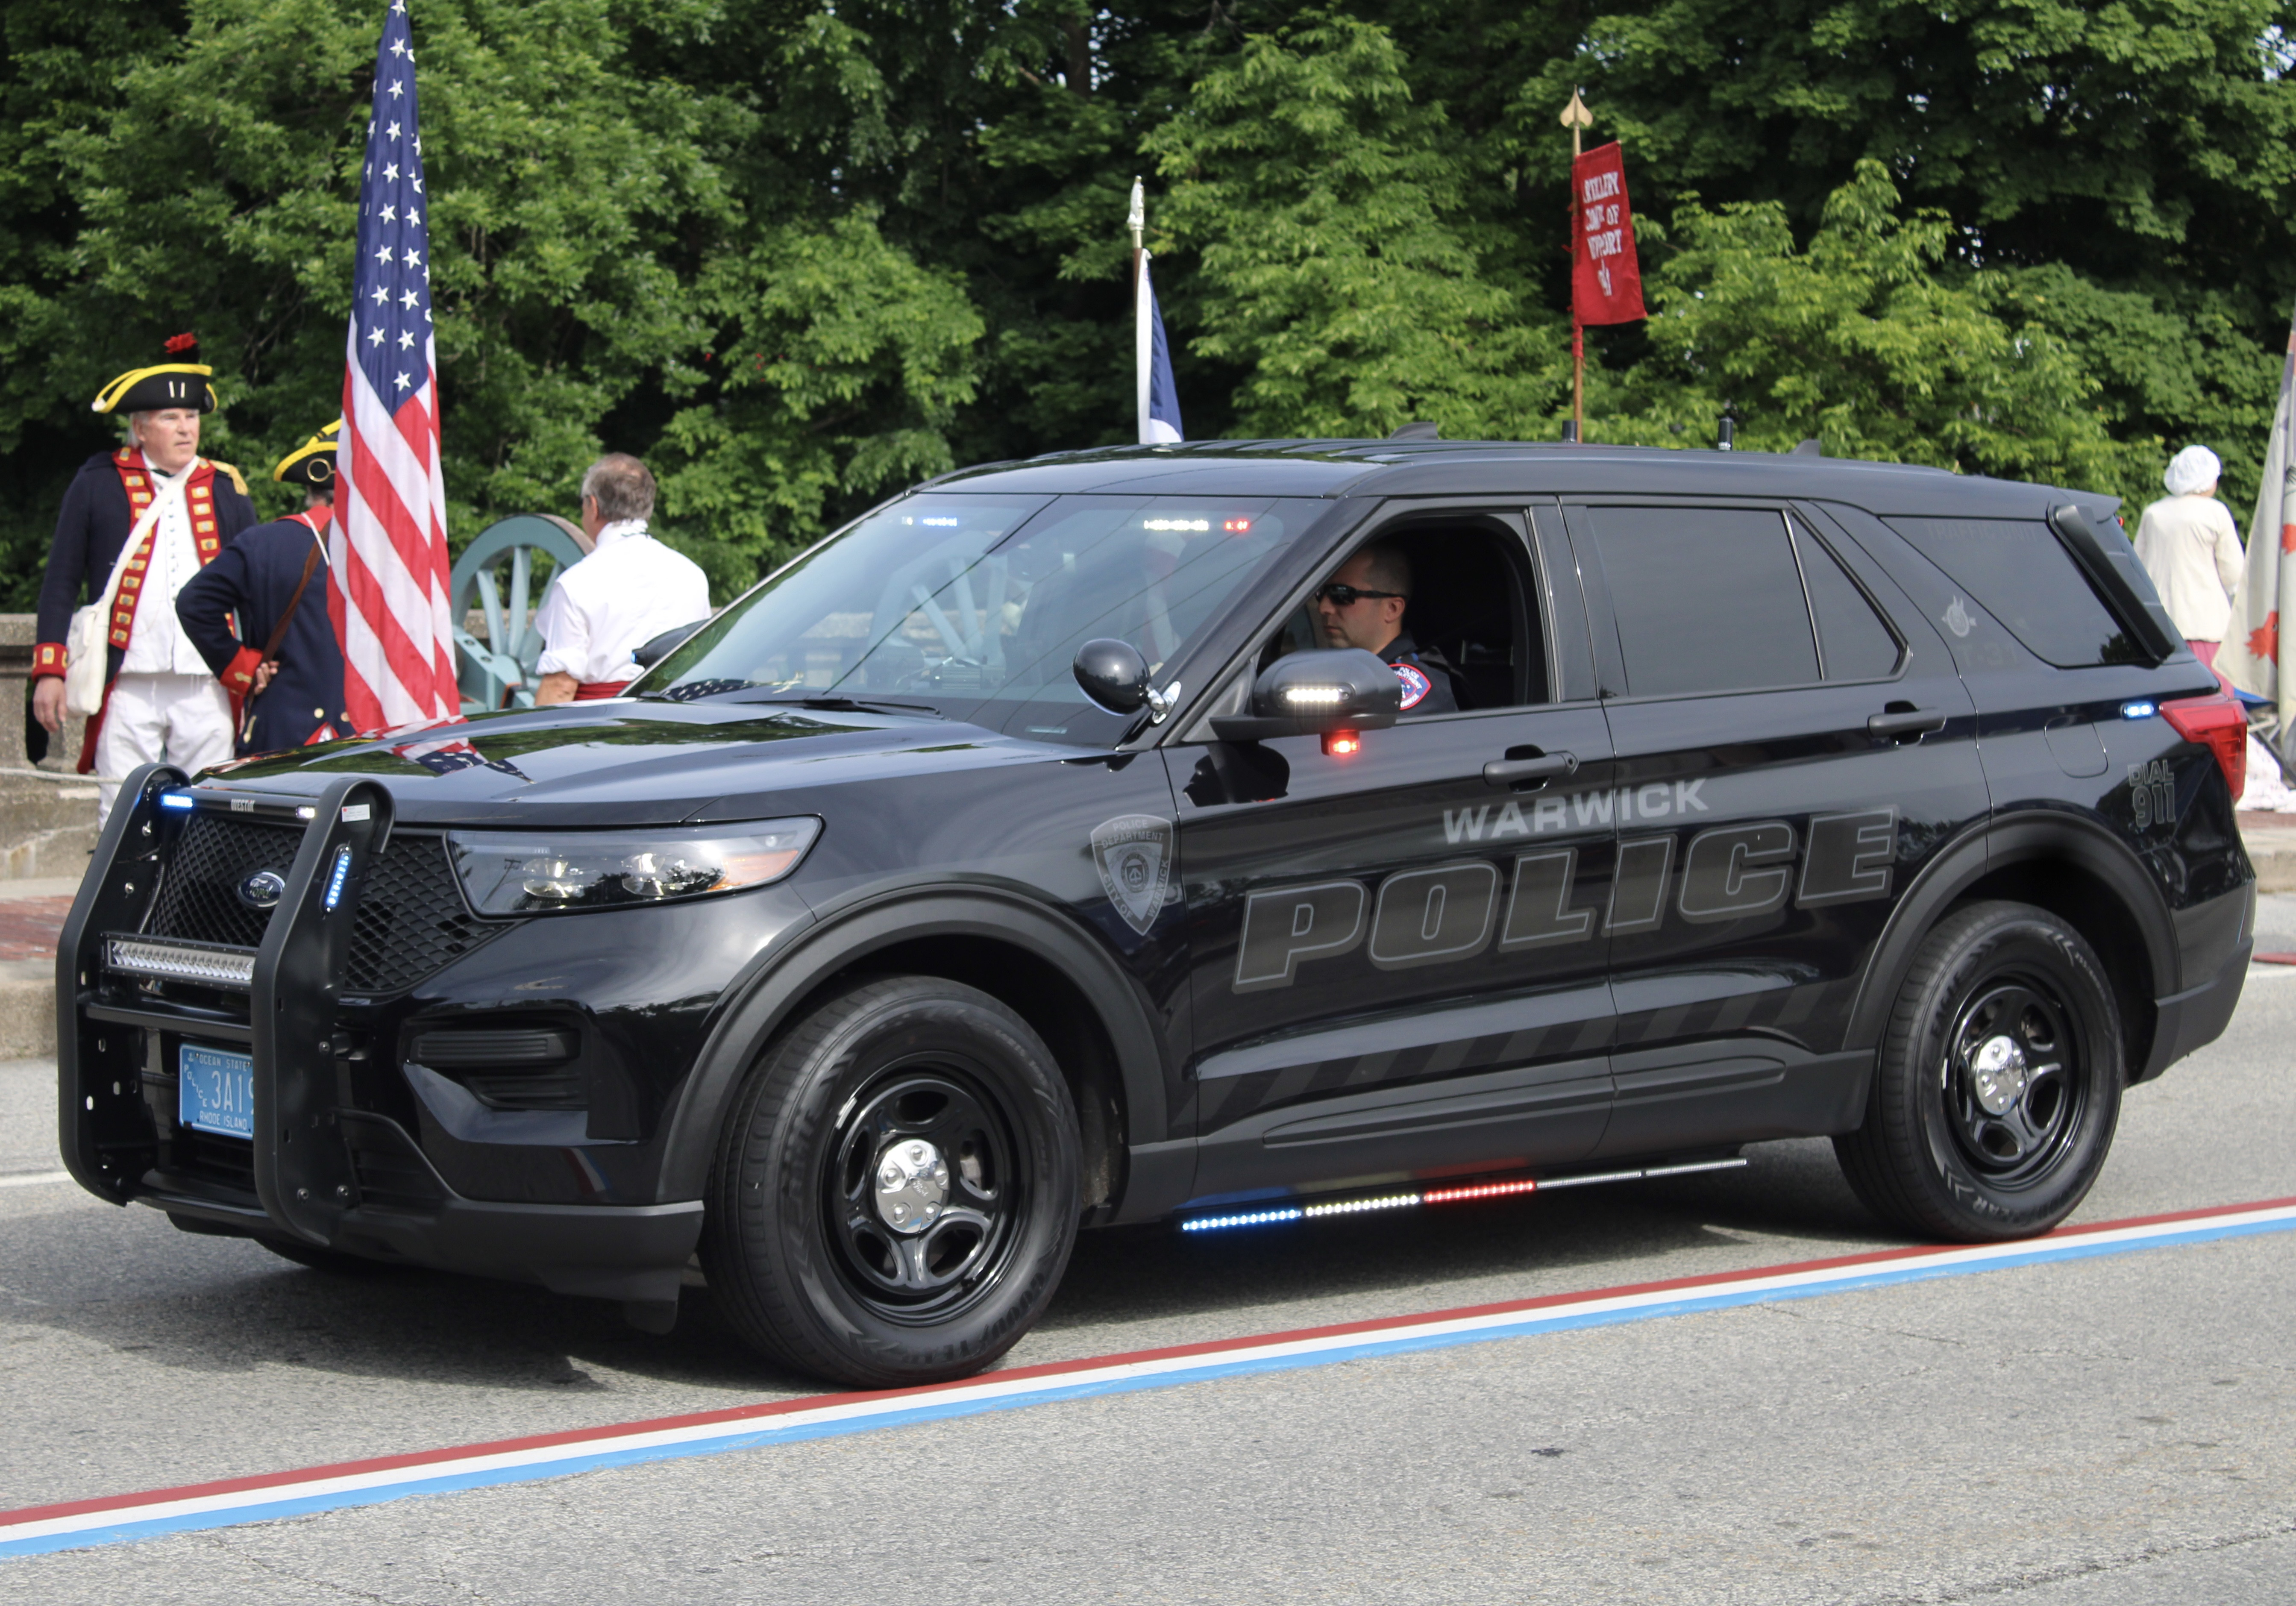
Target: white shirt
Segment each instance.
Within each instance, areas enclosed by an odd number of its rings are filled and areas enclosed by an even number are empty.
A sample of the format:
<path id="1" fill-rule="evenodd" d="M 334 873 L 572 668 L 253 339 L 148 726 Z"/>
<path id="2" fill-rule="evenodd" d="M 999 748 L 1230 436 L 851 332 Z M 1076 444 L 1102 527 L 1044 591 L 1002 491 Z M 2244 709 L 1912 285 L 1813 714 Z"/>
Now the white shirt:
<path id="1" fill-rule="evenodd" d="M 2134 541 L 2136 553 L 2180 633 L 2188 641 L 2221 642 L 2231 622 L 2230 599 L 2243 579 L 2245 560 L 2231 513 L 2213 496 L 2184 494 L 2154 502 L 2145 509 Z"/>
<path id="2" fill-rule="evenodd" d="M 632 651 L 662 632 L 707 619 L 710 611 L 707 577 L 697 564 L 650 536 L 645 520 L 611 522 L 599 531 L 594 552 L 557 576 L 535 618 L 546 648 L 537 663 L 539 674 L 564 673 L 585 684 L 628 680 L 637 674 Z"/>
<path id="3" fill-rule="evenodd" d="M 201 569 L 182 483 L 198 460 L 186 464 L 182 475 L 167 475 L 139 453 L 144 469 L 151 474 L 160 511 L 123 662 L 121 673 L 211 675 L 209 666 L 180 628 L 176 610 L 176 594 Z"/>

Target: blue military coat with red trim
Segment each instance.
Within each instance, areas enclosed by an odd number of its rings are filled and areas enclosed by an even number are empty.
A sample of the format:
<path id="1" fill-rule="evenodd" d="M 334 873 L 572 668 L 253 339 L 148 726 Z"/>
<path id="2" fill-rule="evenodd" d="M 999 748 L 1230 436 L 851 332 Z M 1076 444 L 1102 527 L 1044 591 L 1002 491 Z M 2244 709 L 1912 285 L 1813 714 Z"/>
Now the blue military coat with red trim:
<path id="1" fill-rule="evenodd" d="M 235 750 L 240 757 L 275 751 L 350 733 L 352 727 L 343 706 L 344 662 L 328 609 L 328 569 L 323 538 L 331 511 L 324 507 L 248 529 L 178 592 L 176 611 L 182 628 L 221 681 L 239 713 Z M 317 560 L 281 642 L 274 676 L 264 692 L 249 697 L 255 668 L 296 592 L 307 556 L 317 553 Z M 228 616 L 237 615 L 236 634 Z"/>
<path id="2" fill-rule="evenodd" d="M 71 612 L 103 587 L 141 510 L 155 490 L 135 447 L 92 456 L 75 476 L 63 498 L 39 597 L 32 678 L 62 675 Z M 185 490 L 195 548 L 203 567 L 258 520 L 234 470 L 201 458 L 196 461 Z M 132 561 L 121 582 L 110 623 L 106 686 L 119 672 L 140 600 L 142 564 Z M 88 722 L 78 768 L 90 774 L 101 712 Z"/>

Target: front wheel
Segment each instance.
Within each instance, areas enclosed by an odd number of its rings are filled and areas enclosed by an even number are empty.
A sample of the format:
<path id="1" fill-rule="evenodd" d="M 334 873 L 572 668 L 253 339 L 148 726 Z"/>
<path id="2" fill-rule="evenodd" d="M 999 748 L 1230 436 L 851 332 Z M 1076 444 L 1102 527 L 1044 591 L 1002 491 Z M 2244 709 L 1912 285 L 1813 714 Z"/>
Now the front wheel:
<path id="1" fill-rule="evenodd" d="M 742 1336 L 766 1355 L 803 1371 L 866 1388 L 909 1385 L 970 1375 L 992 1364 L 1028 1330 L 1049 1302 L 1072 1249 L 1078 1215 L 1078 1118 L 1056 1062 L 1036 1033 L 1013 1012 L 984 992 L 939 978 L 898 977 L 866 982 L 820 1006 L 774 1045 L 744 1080 L 718 1145 L 701 1251 L 710 1289 Z"/>
<path id="2" fill-rule="evenodd" d="M 2115 1129 L 2124 1075 L 2124 1051 L 2118 1007 L 2099 960 L 2079 934 L 2056 916 L 2030 905 L 1998 902 L 1972 905 L 1943 921 L 1918 950 L 1889 1021 L 1863 1127 L 1833 1141 L 1846 1176 L 1862 1201 L 1888 1222 L 1925 1235 L 1964 1241 L 2001 1241 L 2046 1232 L 2077 1209 L 2101 1169 Z"/>

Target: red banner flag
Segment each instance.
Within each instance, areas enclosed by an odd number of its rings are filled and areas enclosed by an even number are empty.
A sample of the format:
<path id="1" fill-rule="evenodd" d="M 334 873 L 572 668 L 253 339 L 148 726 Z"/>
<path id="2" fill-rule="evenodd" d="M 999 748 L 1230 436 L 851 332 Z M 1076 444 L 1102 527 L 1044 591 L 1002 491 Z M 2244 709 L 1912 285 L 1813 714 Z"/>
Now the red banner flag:
<path id="1" fill-rule="evenodd" d="M 1631 212 L 1624 180 L 1622 152 L 1615 142 L 1573 158 L 1574 195 L 1579 223 L 1573 246 L 1573 311 L 1575 322 L 1586 325 L 1614 324 L 1645 318 Z"/>

